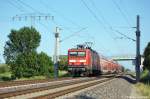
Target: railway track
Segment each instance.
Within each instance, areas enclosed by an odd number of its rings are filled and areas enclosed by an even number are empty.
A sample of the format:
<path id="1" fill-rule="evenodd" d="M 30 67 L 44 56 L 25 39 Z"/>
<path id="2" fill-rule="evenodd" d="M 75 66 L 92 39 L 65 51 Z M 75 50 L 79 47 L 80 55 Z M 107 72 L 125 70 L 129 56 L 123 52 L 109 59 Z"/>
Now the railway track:
<path id="1" fill-rule="evenodd" d="M 76 78 L 74 79 L 62 80 L 58 81 L 60 80 L 48 82 L 35 84 L 23 85 L 19 86 L 15 86 L 0 88 L 0 99 L 6 98 L 13 97 L 17 96 L 22 95 L 28 94 L 41 91 L 50 89 L 54 89 L 60 87 L 71 85 L 80 83 L 94 80 L 95 79 L 97 78 Z"/>
<path id="2" fill-rule="evenodd" d="M 114 79 L 112 78 L 104 78 L 106 79 L 102 79 L 91 81 L 78 84 L 79 85 L 75 84 L 76 85 L 66 87 L 61 89 L 57 91 L 52 92 L 48 94 L 39 96 L 37 97 L 31 98 L 34 99 L 54 99 L 54 98 L 62 96 L 66 94 L 76 92 L 74 91 L 79 91 L 79 90 L 87 88 L 92 86 L 95 85 L 108 81 Z"/>
<path id="3" fill-rule="evenodd" d="M 48 79 L 34 80 L 28 80 L 14 81 L 10 81 L 0 82 L 0 88 L 5 87 L 17 86 L 22 85 L 32 84 L 37 83 L 50 82 L 50 81 L 63 80 L 72 79 L 72 77 L 63 77 L 65 78 L 53 79 Z"/>
<path id="4" fill-rule="evenodd" d="M 105 82 L 114 78 L 114 76 L 108 76 L 107 74 L 107 77 L 94 77 L 86 78 L 72 79 L 56 81 L 49 82 L 36 84 L 29 84 L 28 88 L 20 89 L 22 90 L 17 90 L 17 89 L 16 87 L 16 91 L 12 91 L 8 89 L 7 91 L 3 92 L 0 93 L 0 99 L 7 98 L 15 97 L 13 98 L 17 99 L 15 98 L 21 99 L 22 97 L 39 99 L 43 98 L 42 99 L 48 98 L 52 99 L 50 98 L 55 98 L 59 96 L 61 96 L 65 94 L 79 90 L 85 88 L 95 85 L 100 83 Z"/>

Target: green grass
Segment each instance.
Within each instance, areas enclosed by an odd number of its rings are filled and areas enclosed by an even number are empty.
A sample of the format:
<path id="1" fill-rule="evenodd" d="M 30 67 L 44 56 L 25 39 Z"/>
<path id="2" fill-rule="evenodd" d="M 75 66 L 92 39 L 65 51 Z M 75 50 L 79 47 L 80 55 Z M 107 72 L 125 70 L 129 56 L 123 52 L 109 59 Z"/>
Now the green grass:
<path id="1" fill-rule="evenodd" d="M 10 71 L 10 67 L 8 65 L 4 64 L 0 64 L 0 75 L 2 73 L 9 72 Z"/>
<path id="2" fill-rule="evenodd" d="M 11 77 L 11 72 L 4 72 L 6 73 L 2 73 L 1 72 L 0 77 Z"/>
<path id="3" fill-rule="evenodd" d="M 11 72 L 7 72 L 3 73 L 0 73 L 0 81 L 10 81 L 11 79 Z"/>
<path id="4" fill-rule="evenodd" d="M 59 71 L 59 77 L 63 77 L 69 72 L 66 71 Z"/>
<path id="5" fill-rule="evenodd" d="M 138 92 L 140 95 L 148 97 L 147 99 L 150 99 L 150 83 L 145 84 L 143 83 L 138 83 L 135 85 L 138 91 Z"/>
<path id="6" fill-rule="evenodd" d="M 145 70 L 141 73 L 140 78 L 141 78 L 140 82 L 135 85 L 140 95 L 148 97 L 147 99 L 150 99 L 150 77 L 148 76 L 149 72 L 148 70 Z"/>
<path id="7" fill-rule="evenodd" d="M 46 77 L 44 76 L 32 76 L 34 77 L 24 78 L 16 79 L 17 81 L 22 80 L 37 80 L 42 79 L 46 79 Z"/>
<path id="8" fill-rule="evenodd" d="M 48 77 L 44 76 L 35 76 L 27 78 L 25 77 L 18 79 L 15 80 L 36 80 L 43 79 L 54 78 L 54 74 L 52 72 Z M 8 81 L 12 80 L 11 76 L 11 72 L 3 72 L 5 73 L 0 73 L 0 81 Z M 67 71 L 59 71 L 59 77 L 58 75 L 59 78 L 64 77 L 70 77 L 70 76 Z"/>

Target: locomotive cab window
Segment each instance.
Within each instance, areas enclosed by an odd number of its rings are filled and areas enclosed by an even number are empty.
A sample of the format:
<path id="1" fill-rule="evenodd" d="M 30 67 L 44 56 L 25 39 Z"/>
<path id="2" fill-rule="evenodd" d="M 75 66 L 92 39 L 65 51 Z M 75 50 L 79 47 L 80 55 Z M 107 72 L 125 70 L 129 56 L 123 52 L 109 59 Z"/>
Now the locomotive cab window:
<path id="1" fill-rule="evenodd" d="M 69 52 L 69 55 L 72 56 L 77 56 L 78 53 L 76 52 Z"/>
<path id="2" fill-rule="evenodd" d="M 86 55 L 85 52 L 78 52 L 78 56 L 85 56 Z"/>
<path id="3" fill-rule="evenodd" d="M 86 56 L 86 53 L 84 52 L 69 52 L 70 57 L 71 56 L 75 56 L 82 57 Z"/>

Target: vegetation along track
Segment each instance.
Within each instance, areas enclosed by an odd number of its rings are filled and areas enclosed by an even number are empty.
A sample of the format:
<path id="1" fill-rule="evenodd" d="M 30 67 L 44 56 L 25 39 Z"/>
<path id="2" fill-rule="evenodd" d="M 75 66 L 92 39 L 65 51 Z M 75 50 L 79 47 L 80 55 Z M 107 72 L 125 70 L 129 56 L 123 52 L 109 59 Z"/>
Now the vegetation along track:
<path id="1" fill-rule="evenodd" d="M 6 92 L 0 93 L 0 99 L 3 98 L 5 98 L 17 96 L 27 94 L 41 91 L 45 90 L 52 89 L 65 86 L 76 84 L 84 82 L 91 81 L 98 78 L 93 77 L 95 78 L 91 77 L 93 78 L 89 77 L 91 78 L 84 78 L 72 79 L 66 80 L 56 81 L 44 83 L 32 84 L 28 85 L 30 86 L 26 85 L 25 84 L 25 88 L 26 86 L 29 88 L 24 89 L 17 87 L 20 89 L 18 90 L 17 88 L 13 88 L 17 91 L 13 91 L 11 92 L 10 90 L 6 90 L 9 92 L 4 91 Z"/>

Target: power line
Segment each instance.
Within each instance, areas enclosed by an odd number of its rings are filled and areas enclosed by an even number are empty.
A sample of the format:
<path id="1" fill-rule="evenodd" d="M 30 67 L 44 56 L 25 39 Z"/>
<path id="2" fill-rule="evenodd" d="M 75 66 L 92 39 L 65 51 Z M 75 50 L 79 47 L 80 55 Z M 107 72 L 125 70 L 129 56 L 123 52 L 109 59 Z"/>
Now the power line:
<path id="1" fill-rule="evenodd" d="M 111 29 L 125 37 L 126 38 L 133 41 L 137 41 L 136 40 L 124 34 L 117 30 Z"/>
<path id="2" fill-rule="evenodd" d="M 48 5 L 44 2 L 41 0 L 40 0 L 40 4 L 41 4 L 45 7 L 49 9 L 53 12 L 57 14 L 66 21 L 80 28 L 81 28 L 81 26 L 70 19 L 65 16 L 59 11 L 57 11 L 52 7 Z M 54 23 L 56 24 L 56 22 L 58 26 L 58 23 L 55 21 Z M 63 26 L 63 25 L 62 24 L 62 26 Z"/>
<path id="3" fill-rule="evenodd" d="M 123 17 L 129 26 L 131 27 L 131 25 L 126 15 L 120 7 L 115 0 L 112 0 L 112 1 L 117 8 L 120 12 Z"/>
<path id="4" fill-rule="evenodd" d="M 17 20 L 21 21 L 23 19 L 26 21 L 29 17 L 31 21 L 31 26 L 33 23 L 32 22 L 36 20 L 36 19 L 40 20 L 43 19 L 47 20 L 51 19 L 54 20 L 54 16 L 52 16 L 49 14 L 42 13 L 38 10 L 29 5 L 24 2 L 20 0 L 18 0 L 15 2 L 19 5 L 20 3 L 22 7 L 20 8 L 24 8 L 23 5 L 26 6 L 26 7 L 31 9 L 32 10 L 36 12 L 37 13 L 26 13 L 14 16 L 13 15 L 13 20 L 17 19 Z M 26 12 L 28 12 L 27 9 Z"/>
<path id="5" fill-rule="evenodd" d="M 19 2 L 25 6 L 31 9 L 36 12 L 40 13 L 42 13 L 28 4 L 20 0 L 17 1 Z"/>
<path id="6" fill-rule="evenodd" d="M 120 37 L 123 39 L 124 38 L 129 39 L 133 41 L 135 41 L 135 40 L 122 33 L 117 30 L 114 30 L 110 23 L 106 21 L 105 17 L 104 17 L 99 9 L 98 9 L 93 0 L 90 0 L 90 1 L 92 5 L 95 9 L 95 11 L 97 11 L 100 15 L 100 16 L 104 23 L 106 23 L 111 31 L 114 31 L 119 34 L 123 36 L 124 37 Z M 132 28 L 130 27 L 121 27 L 124 28 Z M 114 38 L 114 40 L 115 40 L 115 39 Z"/>
<path id="7" fill-rule="evenodd" d="M 91 4 L 92 2 L 93 7 L 97 8 L 94 10 L 98 10 L 97 11 L 100 15 L 100 16 L 105 23 L 109 26 L 109 29 L 114 31 L 120 34 L 129 39 L 131 39 L 131 38 L 126 35 L 122 33 L 117 30 L 112 29 L 114 28 L 108 23 L 110 22 L 107 22 L 105 18 L 102 14 L 101 12 L 97 7 L 93 1 L 94 0 L 90 0 Z M 130 27 L 119 27 L 122 28 L 132 28 Z M 131 40 L 135 41 L 134 40 L 134 39 Z"/>
<path id="8" fill-rule="evenodd" d="M 71 38 L 71 37 L 76 35 L 82 31 L 86 29 L 87 28 L 83 28 L 78 31 L 64 38 L 65 39 L 60 40 L 60 42 L 64 42 L 63 41 L 68 39 Z"/>
<path id="9" fill-rule="evenodd" d="M 8 3 L 14 7 L 21 12 L 25 12 L 24 11 L 21 7 L 19 7 L 14 3 L 8 0 L 7 1 Z"/>
<path id="10" fill-rule="evenodd" d="M 89 0 L 94 8 L 96 9 L 94 10 L 98 10 L 97 11 L 100 15 L 100 16 L 104 23 L 105 23 L 110 27 L 108 28 L 112 28 L 113 27 L 109 24 L 111 23 L 108 23 L 108 20 L 107 22 L 101 11 L 99 10 L 101 9 L 98 9 L 93 0 Z"/>
<path id="11" fill-rule="evenodd" d="M 104 30 L 109 34 L 110 38 L 112 38 L 112 40 L 113 40 L 115 44 L 118 49 L 121 48 L 117 46 L 119 45 L 116 45 L 117 44 L 115 40 L 115 38 L 113 38 L 113 36 L 107 29 L 105 25 L 102 21 L 100 21 L 96 14 L 91 10 L 93 9 L 90 9 L 84 0 L 81 0 L 84 5 L 93 16 L 97 21 L 99 24 L 103 26 Z M 110 24 L 108 23 L 106 23 L 110 26 L 108 27 L 111 28 Z M 105 21 L 105 20 L 104 16 L 102 19 Z M 102 24 L 103 24 L 104 25 L 102 25 Z"/>
<path id="12" fill-rule="evenodd" d="M 84 0 L 81 0 L 84 5 L 93 16 L 98 22 L 98 24 L 99 22 L 101 26 L 102 23 L 97 16 L 88 6 Z M 103 27 L 106 29 L 106 27 L 104 25 Z"/>

